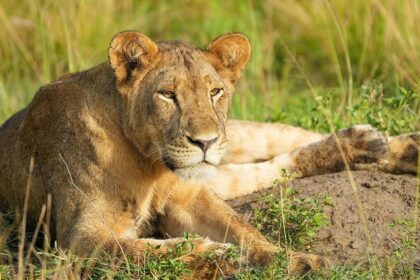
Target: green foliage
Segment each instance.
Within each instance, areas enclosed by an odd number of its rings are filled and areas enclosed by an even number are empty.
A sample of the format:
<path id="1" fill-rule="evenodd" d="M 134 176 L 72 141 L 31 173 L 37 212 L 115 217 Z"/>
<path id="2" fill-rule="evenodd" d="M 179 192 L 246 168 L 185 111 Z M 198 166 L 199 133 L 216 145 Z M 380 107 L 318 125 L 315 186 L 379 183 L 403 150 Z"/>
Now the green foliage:
<path id="1" fill-rule="evenodd" d="M 420 94 L 412 90 L 400 87 L 398 95 L 386 97 L 384 96 L 382 84 L 374 84 L 362 87 L 360 93 L 360 98 L 353 106 L 348 108 L 351 118 L 351 124 L 359 124 L 366 120 L 366 122 L 379 129 L 389 132 L 390 135 L 394 135 L 406 132 L 411 132 L 418 129 L 416 122 L 416 114 L 410 111 L 410 104 L 417 102 Z"/>
<path id="2" fill-rule="evenodd" d="M 281 248 L 308 250 L 315 240 L 316 234 L 320 228 L 328 223 L 325 217 L 322 209 L 322 205 L 332 206 L 330 197 L 325 196 L 323 197 L 309 198 L 302 199 L 297 196 L 297 191 L 287 186 L 287 181 L 293 177 L 286 173 L 285 174 L 286 181 L 280 185 L 279 181 L 275 183 L 278 193 L 265 196 L 262 202 L 264 207 L 256 209 L 255 215 L 250 222 L 264 233 L 267 238 L 272 242 L 278 244 Z M 248 267 L 239 274 L 236 279 L 282 279 L 297 278 L 288 274 L 288 265 L 287 252 L 280 252 L 273 263 L 269 267 L 264 269 L 256 267 Z M 317 275 L 318 274 L 312 273 L 306 276 Z"/>
<path id="3" fill-rule="evenodd" d="M 328 92 L 317 95 L 314 99 L 309 98 L 296 98 L 292 103 L 285 106 L 265 120 L 271 122 L 282 122 L 309 129 L 324 132 L 330 132 L 328 121 L 330 119 L 336 130 L 358 124 L 370 124 L 375 127 L 392 135 L 415 131 L 420 129 L 420 123 L 417 121 L 420 113 L 412 111 L 413 104 L 420 103 L 420 93 L 414 91 L 400 86 L 398 95 L 386 94 L 382 84 L 374 82 L 373 83 L 361 86 L 357 91 L 358 98 L 353 101 L 353 105 L 345 108 L 343 115 L 339 114 L 337 111 L 339 107 L 337 91 Z"/>
<path id="4" fill-rule="evenodd" d="M 191 251 L 193 244 L 186 240 L 185 240 L 177 244 L 174 249 L 170 250 L 167 255 L 153 253 L 154 251 L 159 249 L 161 247 L 150 248 L 150 251 L 145 253 L 145 260 L 144 264 L 137 264 L 133 262 L 127 262 L 118 266 L 116 269 L 109 265 L 119 261 L 109 256 L 101 258 L 99 262 L 94 265 L 90 265 L 93 269 L 84 273 L 87 279 L 102 279 L 109 278 L 111 274 L 114 279 L 180 279 L 185 276 L 189 276 L 191 272 L 188 268 L 186 263 L 182 260 L 181 256 L 187 254 Z"/>
<path id="5" fill-rule="evenodd" d="M 309 197 L 304 199 L 297 197 L 297 192 L 293 189 L 288 187 L 280 188 L 281 195 L 269 194 L 264 199 L 264 208 L 255 210 L 255 219 L 253 223 L 259 230 L 263 231 L 272 242 L 279 242 L 282 247 L 304 248 L 312 244 L 317 233 L 321 227 L 327 224 L 325 217 L 322 210 L 322 205 L 330 205 L 331 201 L 328 197 L 322 197 L 311 198 Z"/>
<path id="6" fill-rule="evenodd" d="M 414 263 L 416 260 L 416 254 L 418 254 L 418 234 L 416 237 L 416 227 L 412 220 L 405 219 L 392 221 L 389 226 L 393 228 L 397 228 L 400 233 L 401 244 L 392 254 L 384 265 L 387 270 L 392 272 L 393 277 L 397 279 L 402 279 L 406 278 L 415 279 L 416 276 L 413 267 L 415 265 L 419 265 Z M 418 273 L 416 277 L 420 277 Z"/>
<path id="7" fill-rule="evenodd" d="M 25 1 L 19 5 L 12 1 L 3 1 L 0 11 L 0 24 L 5 27 L 0 29 L 0 55 L 3 59 L 0 68 L 0 123 L 29 102 L 38 87 L 66 73 L 82 70 L 106 60 L 106 50 L 112 36 L 119 31 L 129 29 L 138 30 L 157 40 L 168 39 L 189 40 L 204 48 L 214 37 L 226 32 L 239 31 L 250 37 L 253 47 L 252 58 L 238 87 L 231 113 L 232 117 L 244 119 L 280 121 L 322 131 L 329 131 L 324 118 L 331 117 L 334 124 L 339 128 L 355 122 L 381 124 L 383 129 L 393 134 L 413 128 L 420 129 L 420 99 L 419 95 L 420 65 L 420 52 L 416 49 L 420 42 L 419 28 L 420 8 L 415 0 L 408 0 L 401 4 L 399 0 L 381 1 L 356 0 L 352 1 L 297 1 L 293 0 L 275 1 L 176 1 L 104 1 L 100 0 L 84 1 L 45 0 L 41 2 Z M 372 84 L 381 85 L 382 103 L 365 102 L 365 94 L 371 95 Z M 398 116 L 394 106 L 404 91 L 414 93 L 407 104 L 401 105 Z M 318 96 L 327 102 L 323 113 L 318 106 Z M 312 82 L 312 88 L 308 85 L 306 78 Z M 316 97 L 309 92 L 315 88 Z M 371 115 L 373 109 L 377 114 Z"/>
<path id="8" fill-rule="evenodd" d="M 182 256 L 188 253 L 193 247 L 191 240 L 199 236 L 186 233 L 183 241 L 178 243 L 167 255 L 153 253 L 159 246 L 145 253 L 146 262 L 140 265 L 133 262 L 122 260 L 103 253 L 99 256 L 85 259 L 81 259 L 68 252 L 53 248 L 46 252 L 38 249 L 28 265 L 26 277 L 30 279 L 43 277 L 52 278 L 56 277 L 67 278 L 98 279 L 180 279 L 191 274 L 185 262 L 182 261 Z M 268 195 L 262 199 L 263 207 L 256 210 L 251 222 L 259 229 L 273 242 L 287 249 L 297 249 L 309 251 L 315 239 L 316 234 L 327 222 L 322 209 L 323 206 L 332 207 L 331 199 L 327 196 L 303 199 L 298 197 L 298 193 L 287 185 L 282 188 L 278 187 L 278 193 Z M 276 256 L 275 261 L 266 268 L 257 267 L 242 263 L 242 269 L 234 278 L 239 280 L 276 279 L 300 279 L 304 280 L 315 279 L 374 279 L 375 274 L 372 267 L 368 267 L 364 264 L 334 266 L 331 270 L 310 273 L 300 277 L 288 274 L 288 261 L 286 252 L 282 251 Z M 412 268 L 416 247 L 415 228 L 411 220 L 393 221 L 389 226 L 398 228 L 401 233 L 402 245 L 391 256 L 380 263 L 379 276 L 383 279 L 415 279 L 416 275 Z M 12 279 L 16 270 L 15 264 L 4 264 L 0 263 L 0 279 Z M 232 245 L 223 257 L 232 263 L 240 261 L 240 249 Z M 10 251 L 0 250 L 0 258 L 9 259 L 16 257 Z M 217 261 L 218 257 L 211 253 L 206 253 L 201 256 L 211 261 Z M 12 236 L 8 243 L 15 243 L 17 238 Z M 10 219 L 14 214 L 8 213 Z"/>
<path id="9" fill-rule="evenodd" d="M 12 278 L 10 268 L 12 268 L 8 265 L 1 265 L 0 263 L 0 279 L 10 279 Z"/>

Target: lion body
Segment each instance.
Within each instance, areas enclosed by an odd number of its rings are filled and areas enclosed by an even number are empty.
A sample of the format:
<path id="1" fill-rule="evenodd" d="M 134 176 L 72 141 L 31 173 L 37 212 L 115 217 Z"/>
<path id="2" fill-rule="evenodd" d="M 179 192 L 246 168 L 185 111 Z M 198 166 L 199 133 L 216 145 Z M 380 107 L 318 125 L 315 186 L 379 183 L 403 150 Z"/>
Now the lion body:
<path id="1" fill-rule="evenodd" d="M 267 263 L 278 248 L 267 242 L 259 232 L 248 225 L 204 184 L 195 180 L 184 179 L 175 174 L 172 169 L 181 170 L 186 177 L 195 172 L 205 170 L 209 164 L 221 164 L 213 177 L 209 179 L 210 187 L 224 199 L 248 193 L 269 185 L 274 178 L 278 177 L 280 168 L 296 171 L 302 176 L 334 171 L 342 167 L 342 161 L 332 137 L 281 124 L 262 124 L 238 121 L 225 121 L 233 84 L 249 57 L 248 50 L 243 51 L 248 57 L 242 62 L 236 49 L 232 56 L 220 55 L 225 68 L 214 62 L 221 52 L 226 52 L 223 38 L 208 47 L 214 56 L 180 43 L 161 43 L 157 46 L 142 35 L 126 33 L 115 38 L 110 48 L 110 61 L 83 72 L 68 75 L 39 89 L 31 103 L 8 120 L 0 129 L 0 211 L 11 209 L 26 215 L 29 226 L 36 226 L 43 208 L 51 213 L 51 232 L 60 245 L 82 255 L 91 254 L 99 245 L 112 252 L 118 246 L 122 253 L 141 260 L 143 251 L 151 249 L 148 244 L 159 245 L 160 252 L 165 252 L 175 244 L 186 230 L 209 236 L 212 240 L 196 239 L 195 253 L 224 248 L 225 244 L 216 242 L 229 242 L 243 246 L 250 251 L 251 259 L 262 264 Z M 346 158 L 351 161 L 361 158 L 377 158 L 385 152 L 384 138 L 370 128 L 357 127 L 337 134 L 344 148 Z M 158 91 L 156 84 L 174 88 L 178 91 L 189 92 L 188 98 L 179 95 L 175 101 L 172 90 L 146 97 L 144 92 Z M 215 90 L 210 99 L 204 86 L 225 88 L 224 95 Z M 175 238 L 159 240 L 149 238 L 155 233 Z M 168 71 L 178 78 L 167 83 L 165 76 Z M 245 44 L 241 36 L 232 38 L 234 44 Z M 318 257 L 310 256 L 311 267 L 316 268 Z M 129 54 L 142 61 L 124 61 Z M 131 92 L 133 88 L 140 88 L 138 96 Z M 238 61 L 243 65 L 235 66 L 232 61 Z M 307 254 L 296 261 L 308 259 Z"/>
<path id="2" fill-rule="evenodd" d="M 204 52 L 184 43 L 174 42 L 160 42 L 159 46 L 140 33 L 128 32 L 116 36 L 111 44 L 109 52 L 110 61 L 83 72 L 68 75 L 39 89 L 31 103 L 5 123 L 0 130 L 0 211 L 14 209 L 32 228 L 39 222 L 48 223 L 52 236 L 60 245 L 82 256 L 88 256 L 99 248 L 132 258 L 137 262 L 144 262 L 144 251 L 165 254 L 182 240 L 183 232 L 196 232 L 209 238 L 194 238 L 192 251 L 183 258 L 203 279 L 216 272 L 201 256 L 204 251 L 225 252 L 228 247 L 225 241 L 244 246 L 250 253 L 250 260 L 262 264 L 267 263 L 278 249 L 267 241 L 259 232 L 241 221 L 240 217 L 201 183 L 184 180 L 173 172 L 176 167 L 187 174 L 204 171 L 220 161 L 225 140 L 223 126 L 226 117 L 232 85 L 249 58 L 249 51 L 244 61 L 229 59 L 229 68 L 218 60 L 226 39 L 237 48 L 242 44 L 249 49 L 247 39 L 241 35 L 229 35 L 214 43 L 213 51 Z M 225 83 L 214 68 L 218 66 L 228 79 Z M 160 240 L 151 238 L 156 233 L 172 238 Z M 211 87 L 223 87 L 223 94 L 216 90 L 209 94 Z M 177 95 L 177 101 L 170 94 L 176 90 L 184 95 Z M 222 265 L 227 274 L 230 267 Z M 207 269 L 197 267 L 203 263 Z M 203 96 L 210 98 L 203 102 Z M 131 55 L 130 61 L 124 61 Z M 208 212 L 214 213 L 210 218 Z"/>
<path id="3" fill-rule="evenodd" d="M 63 182 L 69 182 L 69 177 L 65 175 L 61 160 L 60 155 L 72 166 L 72 176 L 79 180 L 80 170 L 98 160 L 97 150 L 101 145 L 98 140 L 99 135 L 94 135 L 94 131 L 88 128 L 92 127 L 89 121 L 93 122 L 98 115 L 106 113 L 111 120 L 114 109 L 106 111 L 115 104 L 110 100 L 109 91 L 101 90 L 102 94 L 96 97 L 92 97 L 92 88 L 97 87 L 101 82 L 105 87 L 111 85 L 109 81 L 111 72 L 109 70 L 107 75 L 103 70 L 106 66 L 102 65 L 91 70 L 77 74 L 43 87 L 39 90 L 31 103 L 23 110 L 11 118 L 1 130 L 0 147 L 0 161 L 5 165 L 0 177 L 0 182 L 3 189 L 0 196 L 5 203 L 1 204 L 3 208 L 14 208 L 23 209 L 25 189 L 29 186 L 30 190 L 29 203 L 29 219 L 36 223 L 37 215 L 47 200 L 47 194 L 51 194 L 54 198 L 52 207 L 59 211 L 60 207 L 56 206 L 66 204 L 67 210 L 76 210 L 74 206 L 80 203 L 76 200 L 69 200 L 59 194 L 70 185 L 63 186 Z M 108 133 L 112 134 L 112 127 L 110 123 L 105 124 L 106 119 L 101 119 L 102 125 L 109 125 Z M 92 195 L 96 195 L 92 189 L 85 189 L 84 191 Z M 34 167 L 30 167 L 31 158 L 34 158 Z M 64 190 L 72 192 L 77 189 Z M 62 221 L 66 224 L 71 221 Z M 75 165 L 75 161 L 81 163 Z M 53 222 L 56 223 L 54 215 Z M 89 178 L 93 180 L 98 178 Z"/>
<path id="4" fill-rule="evenodd" d="M 142 156 L 122 134 L 120 129 L 119 102 L 112 94 L 112 72 L 111 68 L 105 63 L 90 70 L 72 75 L 41 88 L 27 108 L 15 115 L 1 131 L 0 146 L 0 160 L 4 167 L 0 176 L 0 186 L 1 212 L 10 209 L 23 210 L 26 188 L 30 189 L 27 218 L 30 225 L 36 225 L 42 206 L 47 204 L 47 195 L 52 195 L 52 226 L 56 238 L 64 247 L 70 247 L 74 237 L 67 234 L 75 230 L 69 228 L 77 224 L 82 215 L 86 219 L 86 208 L 92 217 L 79 226 L 94 227 L 105 219 L 104 236 L 113 234 L 130 238 L 137 238 L 149 236 L 148 221 L 163 211 L 169 192 L 168 188 L 173 186 L 175 177 L 159 163 L 153 164 L 146 160 L 141 160 Z M 34 167 L 30 167 L 31 157 L 34 161 Z M 103 216 L 98 221 L 97 215 Z"/>

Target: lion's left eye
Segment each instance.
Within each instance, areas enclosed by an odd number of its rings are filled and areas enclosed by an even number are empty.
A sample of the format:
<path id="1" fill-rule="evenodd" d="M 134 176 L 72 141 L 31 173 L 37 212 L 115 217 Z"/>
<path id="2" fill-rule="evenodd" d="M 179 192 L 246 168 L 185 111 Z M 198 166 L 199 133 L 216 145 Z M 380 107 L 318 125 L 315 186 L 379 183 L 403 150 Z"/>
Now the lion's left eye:
<path id="1" fill-rule="evenodd" d="M 210 91 L 210 95 L 211 97 L 215 97 L 219 96 L 223 94 L 223 88 L 215 88 Z"/>
<path id="2" fill-rule="evenodd" d="M 175 92 L 168 90 L 159 90 L 158 93 L 165 98 L 173 100 L 175 99 Z"/>

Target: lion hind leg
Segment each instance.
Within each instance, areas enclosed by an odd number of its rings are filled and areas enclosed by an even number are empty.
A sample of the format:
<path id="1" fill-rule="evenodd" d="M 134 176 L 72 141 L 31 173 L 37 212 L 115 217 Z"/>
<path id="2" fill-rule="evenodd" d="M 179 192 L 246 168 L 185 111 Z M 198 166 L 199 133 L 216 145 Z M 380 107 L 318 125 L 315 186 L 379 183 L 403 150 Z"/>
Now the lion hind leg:
<path id="1" fill-rule="evenodd" d="M 314 132 L 284 124 L 276 123 L 266 123 L 238 120 L 228 120 L 226 125 L 227 139 L 227 150 L 222 163 L 225 164 L 255 163 L 272 159 L 276 156 L 289 153 L 299 147 L 324 139 L 327 135 Z"/>
<path id="2" fill-rule="evenodd" d="M 251 163 L 237 164 L 233 163 L 219 166 L 216 171 L 207 181 L 211 189 L 223 199 L 230 199 L 242 196 L 264 189 L 271 187 L 276 179 L 280 179 L 282 175 L 282 169 L 292 173 L 296 168 L 295 162 L 290 154 L 283 154 L 273 158 L 273 159 L 257 163 Z"/>
<path id="3" fill-rule="evenodd" d="M 282 179 L 283 174 L 282 170 L 286 170 L 293 178 L 297 178 L 329 173 L 336 172 L 344 170 L 346 161 L 351 169 L 357 165 L 364 164 L 373 164 L 382 163 L 387 157 L 389 148 L 387 138 L 380 132 L 368 125 L 360 125 L 349 128 L 340 130 L 322 140 L 298 148 L 288 154 L 279 155 L 267 161 L 257 163 L 235 164 L 228 164 L 219 166 L 218 170 L 209 180 L 211 188 L 224 199 L 228 199 L 245 195 L 263 189 L 271 187 L 276 179 Z"/>

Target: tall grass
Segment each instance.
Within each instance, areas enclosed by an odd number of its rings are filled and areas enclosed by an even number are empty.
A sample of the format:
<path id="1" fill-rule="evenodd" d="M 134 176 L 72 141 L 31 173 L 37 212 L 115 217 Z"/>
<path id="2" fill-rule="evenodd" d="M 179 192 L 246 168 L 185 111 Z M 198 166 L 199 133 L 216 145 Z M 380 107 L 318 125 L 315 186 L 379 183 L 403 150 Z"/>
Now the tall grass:
<path id="1" fill-rule="evenodd" d="M 240 31 L 249 36 L 253 44 L 253 54 L 251 62 L 239 87 L 232 111 L 233 117 L 263 120 L 278 120 L 313 128 L 325 129 L 298 120 L 308 119 L 308 108 L 317 106 L 312 101 L 303 77 L 282 46 L 283 41 L 295 55 L 321 96 L 330 98 L 333 113 L 343 121 L 336 123 L 341 126 L 352 124 L 351 107 L 359 101 L 361 86 L 373 83 L 380 84 L 383 90 L 380 94 L 386 98 L 400 95 L 400 86 L 413 90 L 417 95 L 400 114 L 410 116 L 411 123 L 419 123 L 420 57 L 420 3 L 416 0 L 379 0 L 329 1 L 325 0 L 303 1 L 288 0 L 248 1 L 161 1 L 108 0 L 74 1 L 55 0 L 28 1 L 2 1 L 0 8 L 0 58 L 0 122 L 28 102 L 39 86 L 56 78 L 64 73 L 76 71 L 90 67 L 105 60 L 108 43 L 116 32 L 127 29 L 139 30 L 156 40 L 179 39 L 191 41 L 203 47 L 213 38 L 225 32 Z"/>
<path id="2" fill-rule="evenodd" d="M 295 0 L 195 1 L 76 0 L 72 1 L 58 0 L 20 1 L 1 1 L 0 6 L 0 113 L 0 124 L 13 113 L 27 104 L 39 86 L 55 79 L 60 75 L 85 69 L 106 60 L 108 43 L 114 34 L 122 30 L 133 29 L 143 32 L 155 40 L 176 39 L 191 41 L 204 48 L 212 39 L 221 34 L 234 31 L 244 32 L 251 40 L 253 45 L 252 59 L 238 87 L 231 113 L 232 117 L 269 121 L 281 121 L 316 130 L 329 131 L 356 123 L 370 123 L 392 134 L 420 129 L 420 2 L 416 0 L 355 0 L 351 1 L 333 0 L 299 1 Z M 353 182 L 356 200 L 358 196 L 356 187 Z M 364 209 L 359 209 L 362 217 Z"/>

